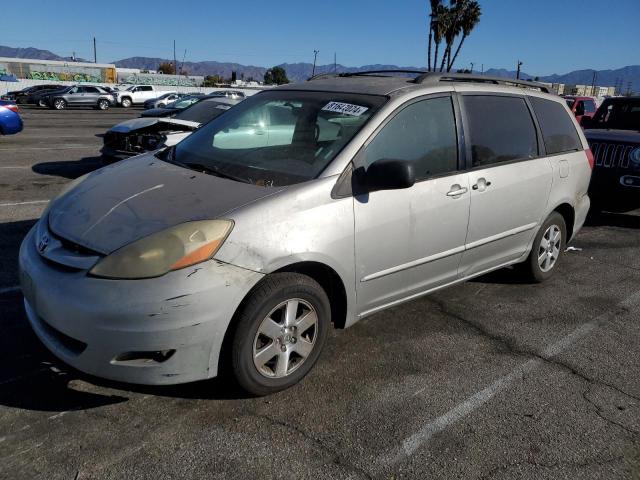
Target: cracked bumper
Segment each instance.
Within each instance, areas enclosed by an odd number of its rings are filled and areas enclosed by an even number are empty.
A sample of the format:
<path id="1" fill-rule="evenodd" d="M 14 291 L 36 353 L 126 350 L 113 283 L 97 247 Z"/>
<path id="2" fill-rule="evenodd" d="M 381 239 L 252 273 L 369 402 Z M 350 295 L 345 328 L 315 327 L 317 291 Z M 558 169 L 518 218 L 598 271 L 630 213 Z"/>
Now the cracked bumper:
<path id="1" fill-rule="evenodd" d="M 140 280 L 109 280 L 90 277 L 83 271 L 70 271 L 51 264 L 39 255 L 35 247 L 32 230 L 23 241 L 19 258 L 21 283 L 27 317 L 36 334 L 49 350 L 64 362 L 86 373 L 118 381 L 153 385 L 183 383 L 216 376 L 223 338 L 235 310 L 249 290 L 262 278 L 262 274 L 219 262 L 211 261 L 157 278 Z M 127 359 L 122 355 L 131 352 L 165 352 L 174 351 L 169 357 L 160 361 Z"/>

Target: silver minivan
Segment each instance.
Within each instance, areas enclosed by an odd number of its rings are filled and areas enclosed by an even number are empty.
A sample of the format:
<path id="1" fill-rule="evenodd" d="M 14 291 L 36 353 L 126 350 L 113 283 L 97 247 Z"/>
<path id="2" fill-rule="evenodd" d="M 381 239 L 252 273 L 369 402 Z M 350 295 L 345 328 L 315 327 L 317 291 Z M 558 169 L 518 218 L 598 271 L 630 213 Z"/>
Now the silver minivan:
<path id="1" fill-rule="evenodd" d="M 39 338 L 59 358 L 82 371 L 111 379 L 146 384 L 182 383 L 214 377 L 224 370 L 231 372 L 239 385 L 252 394 L 261 395 L 287 388 L 302 379 L 317 361 L 330 327 L 346 328 L 368 315 L 493 270 L 514 264 L 533 281 L 543 281 L 555 272 L 566 244 L 583 225 L 589 206 L 588 189 L 593 162 L 586 140 L 564 101 L 538 84 L 457 74 L 425 74 L 410 78 L 382 72 L 364 74 L 328 75 L 258 93 L 208 123 L 175 146 L 107 166 L 73 182 L 53 201 L 22 243 L 19 260 L 26 315 Z"/>

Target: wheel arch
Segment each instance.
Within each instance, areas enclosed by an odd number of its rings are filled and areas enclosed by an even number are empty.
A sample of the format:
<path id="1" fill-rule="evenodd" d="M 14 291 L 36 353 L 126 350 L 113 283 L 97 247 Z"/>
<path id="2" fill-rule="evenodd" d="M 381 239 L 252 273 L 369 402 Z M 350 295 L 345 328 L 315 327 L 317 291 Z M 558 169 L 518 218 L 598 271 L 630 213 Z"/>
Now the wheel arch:
<path id="1" fill-rule="evenodd" d="M 575 222 L 575 210 L 573 206 L 567 202 L 563 202 L 556 206 L 551 212 L 557 212 L 564 218 L 567 231 L 567 242 L 572 239 L 573 235 L 574 228 Z"/>

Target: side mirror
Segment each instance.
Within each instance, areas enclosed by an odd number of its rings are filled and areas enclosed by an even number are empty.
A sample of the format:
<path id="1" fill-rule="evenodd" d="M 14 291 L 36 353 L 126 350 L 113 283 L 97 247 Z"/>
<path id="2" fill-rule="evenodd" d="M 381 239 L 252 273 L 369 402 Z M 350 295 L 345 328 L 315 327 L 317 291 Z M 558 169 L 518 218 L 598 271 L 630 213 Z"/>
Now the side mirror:
<path id="1" fill-rule="evenodd" d="M 591 117 L 587 116 L 583 116 L 580 120 L 580 125 L 584 128 L 592 128 L 593 124 L 593 120 Z"/>
<path id="2" fill-rule="evenodd" d="M 365 181 L 368 191 L 400 189 L 409 188 L 415 184 L 415 174 L 413 162 L 395 159 L 382 159 L 376 161 L 368 167 L 365 173 Z"/>

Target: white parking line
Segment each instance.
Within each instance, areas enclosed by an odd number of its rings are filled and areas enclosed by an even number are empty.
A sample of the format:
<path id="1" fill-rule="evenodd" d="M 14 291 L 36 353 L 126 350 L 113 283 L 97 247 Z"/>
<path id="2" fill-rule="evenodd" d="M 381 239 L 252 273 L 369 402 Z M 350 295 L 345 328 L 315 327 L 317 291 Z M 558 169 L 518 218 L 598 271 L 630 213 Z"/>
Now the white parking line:
<path id="1" fill-rule="evenodd" d="M 404 439 L 400 445 L 387 454 L 381 456 L 376 463 L 378 468 L 393 466 L 412 454 L 429 440 L 433 435 L 442 431 L 465 417 L 486 403 L 498 393 L 511 385 L 513 381 L 539 367 L 544 363 L 543 359 L 534 358 L 518 366 L 508 374 L 498 379 L 484 389 L 474 394 L 439 417 L 423 426 L 420 430 Z M 606 318 L 610 316 L 612 312 L 605 312 L 588 322 L 582 325 L 569 334 L 545 348 L 540 355 L 545 359 L 549 359 L 563 352 L 573 344 L 593 331 Z M 628 308 L 636 306 L 640 303 L 640 291 L 622 300 L 617 306 Z"/>
<path id="2" fill-rule="evenodd" d="M 0 166 L 0 169 L 30 169 L 33 167 L 29 166 Z"/>
<path id="3" fill-rule="evenodd" d="M 41 150 L 66 150 L 85 149 L 89 150 L 91 149 L 95 149 L 97 145 L 67 145 L 69 146 L 55 147 L 28 147 L 6 148 L 0 148 L 0 152 L 11 151 L 17 151 L 24 152 L 22 151 Z"/>
<path id="4" fill-rule="evenodd" d="M 43 204 L 49 202 L 49 200 L 35 200 L 31 201 L 16 202 L 10 203 L 0 203 L 0 207 L 9 207 L 25 205 Z"/>

